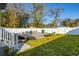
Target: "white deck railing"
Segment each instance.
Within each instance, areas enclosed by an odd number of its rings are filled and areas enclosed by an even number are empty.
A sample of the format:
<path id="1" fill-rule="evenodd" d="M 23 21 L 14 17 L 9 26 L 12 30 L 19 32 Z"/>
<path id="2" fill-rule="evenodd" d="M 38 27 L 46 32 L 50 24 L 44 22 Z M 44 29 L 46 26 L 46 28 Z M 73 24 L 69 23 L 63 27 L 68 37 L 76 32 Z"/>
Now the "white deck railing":
<path id="1" fill-rule="evenodd" d="M 18 38 L 17 34 L 14 33 L 6 30 L 7 29 L 1 28 L 0 29 L 0 46 L 1 44 L 0 48 L 2 46 L 8 46 L 10 48 L 18 49 Z"/>

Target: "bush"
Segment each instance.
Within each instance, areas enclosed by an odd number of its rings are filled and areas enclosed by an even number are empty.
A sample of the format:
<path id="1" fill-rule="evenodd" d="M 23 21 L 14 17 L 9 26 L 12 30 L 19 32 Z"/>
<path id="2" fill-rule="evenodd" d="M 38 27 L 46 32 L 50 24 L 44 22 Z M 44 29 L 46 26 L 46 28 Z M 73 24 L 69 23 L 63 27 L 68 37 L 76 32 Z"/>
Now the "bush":
<path id="1" fill-rule="evenodd" d="M 11 48 L 8 47 L 4 48 L 5 57 L 6 56 L 13 56 L 17 53 Z"/>
<path id="2" fill-rule="evenodd" d="M 5 56 L 6 54 L 8 56 L 11 49 L 8 47 L 7 47 L 5 48 L 4 49 Z"/>
<path id="3" fill-rule="evenodd" d="M 46 31 L 44 29 L 40 31 L 43 33 Z"/>

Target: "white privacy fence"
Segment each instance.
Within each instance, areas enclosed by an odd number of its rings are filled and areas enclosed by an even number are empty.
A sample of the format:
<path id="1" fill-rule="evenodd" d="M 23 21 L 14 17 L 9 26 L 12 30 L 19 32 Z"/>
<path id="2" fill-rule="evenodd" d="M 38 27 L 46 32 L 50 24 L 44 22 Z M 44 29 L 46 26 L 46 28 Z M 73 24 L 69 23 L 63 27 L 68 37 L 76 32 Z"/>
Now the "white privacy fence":
<path id="1" fill-rule="evenodd" d="M 51 33 L 56 32 L 54 33 L 61 34 L 68 34 L 79 35 L 79 27 L 70 28 L 66 27 L 61 27 L 57 28 L 6 28 L 4 29 L 10 32 L 17 33 L 19 33 L 27 31 L 33 31 L 42 32 L 43 29 L 45 31 L 43 32 Z"/>

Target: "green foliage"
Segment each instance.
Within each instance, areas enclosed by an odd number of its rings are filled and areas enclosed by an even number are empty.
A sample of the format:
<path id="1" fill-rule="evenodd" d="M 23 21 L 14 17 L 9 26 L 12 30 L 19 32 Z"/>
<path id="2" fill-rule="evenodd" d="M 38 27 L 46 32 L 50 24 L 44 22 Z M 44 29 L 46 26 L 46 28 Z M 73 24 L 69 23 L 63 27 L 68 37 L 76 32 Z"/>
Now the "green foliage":
<path id="1" fill-rule="evenodd" d="M 30 18 L 30 14 L 26 12 L 20 8 L 18 8 L 16 4 L 11 5 L 15 7 L 9 7 L 8 9 L 4 9 L 7 11 L 3 12 L 0 12 L 0 26 L 4 27 L 15 28 L 20 27 L 24 27 L 25 23 L 24 25 L 25 20 L 29 19 Z M 20 6 L 19 4 L 18 6 Z M 28 23 L 28 22 L 27 21 L 27 23 Z"/>
<path id="2" fill-rule="evenodd" d="M 18 50 L 15 50 L 11 48 L 7 47 L 5 48 L 4 49 L 5 56 L 14 56 Z"/>
<path id="3" fill-rule="evenodd" d="M 61 23 L 63 26 L 70 27 L 74 27 L 79 26 L 79 19 L 72 20 L 70 19 L 66 19 L 61 22 Z"/>
<path id="4" fill-rule="evenodd" d="M 12 49 L 7 47 L 3 49 L 5 50 L 4 51 L 5 55 L 9 55 L 9 54 L 11 50 Z"/>

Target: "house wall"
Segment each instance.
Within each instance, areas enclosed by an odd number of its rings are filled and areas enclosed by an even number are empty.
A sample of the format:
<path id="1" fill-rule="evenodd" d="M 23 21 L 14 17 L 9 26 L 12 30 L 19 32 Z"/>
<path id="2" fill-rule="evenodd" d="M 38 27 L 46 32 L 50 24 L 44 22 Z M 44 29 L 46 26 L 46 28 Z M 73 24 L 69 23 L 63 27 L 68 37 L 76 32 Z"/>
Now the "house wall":
<path id="1" fill-rule="evenodd" d="M 70 28 L 66 27 L 61 27 L 57 28 L 5 28 L 7 31 L 17 33 L 21 33 L 27 31 L 32 31 L 30 30 L 40 32 L 43 30 L 45 30 L 45 32 L 52 33 L 54 32 L 58 34 L 66 34 L 79 35 L 79 27 Z"/>

